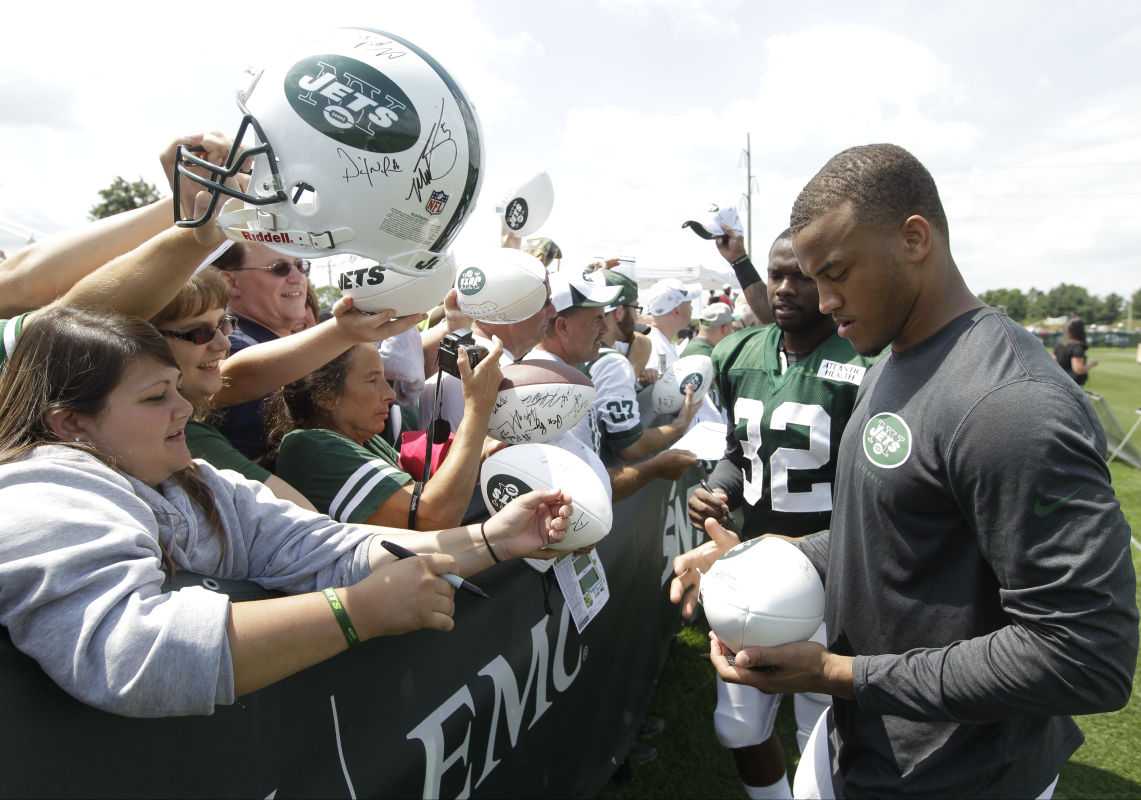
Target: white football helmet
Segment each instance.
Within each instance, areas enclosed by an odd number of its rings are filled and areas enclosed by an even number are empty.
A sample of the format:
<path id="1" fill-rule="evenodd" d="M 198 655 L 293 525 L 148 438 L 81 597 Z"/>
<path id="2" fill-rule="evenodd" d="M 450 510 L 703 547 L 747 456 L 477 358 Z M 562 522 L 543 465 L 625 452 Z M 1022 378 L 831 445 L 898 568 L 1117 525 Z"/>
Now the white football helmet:
<path id="1" fill-rule="evenodd" d="M 404 275 L 422 275 L 433 269 L 472 211 L 482 182 L 482 131 L 475 109 L 455 80 L 427 53 L 401 38 L 370 28 L 337 28 L 298 46 L 274 65 L 250 74 L 248 85 L 238 91 L 237 102 L 244 116 L 226 165 L 218 167 L 179 147 L 176 177 L 194 180 L 213 192 L 210 210 L 197 220 L 178 220 L 183 227 L 206 224 L 222 194 L 229 196 L 217 218 L 227 237 L 239 241 L 256 241 L 289 256 L 313 259 L 338 254 L 356 254 Z M 253 169 L 246 192 L 224 184 L 250 162 Z M 205 178 L 190 172 L 193 165 L 211 173 Z M 240 151 L 247 134 L 256 140 Z"/>

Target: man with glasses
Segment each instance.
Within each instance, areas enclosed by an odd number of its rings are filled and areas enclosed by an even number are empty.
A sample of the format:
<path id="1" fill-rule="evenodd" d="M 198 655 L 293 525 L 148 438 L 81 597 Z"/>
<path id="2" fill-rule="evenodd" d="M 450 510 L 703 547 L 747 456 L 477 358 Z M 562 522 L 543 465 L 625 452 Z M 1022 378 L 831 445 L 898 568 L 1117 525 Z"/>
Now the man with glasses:
<path id="1" fill-rule="evenodd" d="M 212 264 L 220 269 L 230 289 L 230 310 L 236 321 L 229 335 L 232 355 L 249 346 L 287 336 L 304 321 L 309 269 L 309 261 L 290 258 L 257 243 L 246 242 L 233 244 L 216 258 Z M 253 460 L 265 452 L 265 433 L 261 407 L 264 397 L 227 408 L 218 427 L 242 454 Z"/>

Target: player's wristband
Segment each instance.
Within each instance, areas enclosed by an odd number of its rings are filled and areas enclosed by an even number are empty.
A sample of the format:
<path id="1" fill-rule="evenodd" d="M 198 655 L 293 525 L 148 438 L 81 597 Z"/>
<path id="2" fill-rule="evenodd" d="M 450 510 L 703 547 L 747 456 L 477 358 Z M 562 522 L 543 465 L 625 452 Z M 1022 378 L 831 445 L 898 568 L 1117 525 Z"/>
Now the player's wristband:
<path id="1" fill-rule="evenodd" d="M 736 274 L 742 291 L 749 286 L 762 280 L 756 269 L 747 254 L 729 264 Z"/>
<path id="2" fill-rule="evenodd" d="M 334 589 L 332 587 L 323 589 L 323 593 L 329 603 L 346 639 L 349 649 L 360 643 L 360 638 L 353 625 L 346 610 L 340 600 Z"/>

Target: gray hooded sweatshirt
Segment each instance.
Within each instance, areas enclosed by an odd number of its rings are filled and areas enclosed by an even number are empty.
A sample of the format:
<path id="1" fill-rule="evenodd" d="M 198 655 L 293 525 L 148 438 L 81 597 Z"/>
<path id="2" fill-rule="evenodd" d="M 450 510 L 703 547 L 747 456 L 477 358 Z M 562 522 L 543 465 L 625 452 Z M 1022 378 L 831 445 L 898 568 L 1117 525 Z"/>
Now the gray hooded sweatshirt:
<path id="1" fill-rule="evenodd" d="M 197 586 L 164 593 L 160 540 L 178 568 L 226 578 L 250 580 L 266 588 L 296 593 L 354 584 L 370 574 L 367 542 L 376 529 L 336 522 L 278 499 L 262 484 L 198 461 L 199 473 L 214 495 L 223 530 L 210 533 L 203 515 L 181 489 L 168 480 L 154 489 L 78 449 L 46 444 L 19 461 L 0 465 L 0 619 L 18 648 L 32 657 L 63 689 L 84 702 L 118 714 L 140 717 L 211 714 L 216 705 L 234 701 L 233 671 L 226 632 L 229 610 L 228 597 Z"/>

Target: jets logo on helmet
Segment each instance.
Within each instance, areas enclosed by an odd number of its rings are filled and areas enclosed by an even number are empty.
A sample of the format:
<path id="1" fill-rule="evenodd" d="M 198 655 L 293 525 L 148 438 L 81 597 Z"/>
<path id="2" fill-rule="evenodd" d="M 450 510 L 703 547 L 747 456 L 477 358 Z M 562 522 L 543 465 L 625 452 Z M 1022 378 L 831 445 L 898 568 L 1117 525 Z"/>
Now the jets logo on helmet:
<path id="1" fill-rule="evenodd" d="M 311 258 L 351 254 L 375 261 L 381 268 L 410 276 L 425 276 L 437 270 L 440 255 L 446 251 L 472 212 L 482 183 L 482 132 L 475 109 L 455 79 L 430 55 L 401 37 L 366 28 L 336 28 L 295 46 L 281 45 L 280 60 L 252 73 L 247 86 L 238 92 L 238 104 L 244 115 L 226 164 L 214 165 L 180 147 L 175 182 L 190 178 L 212 192 L 211 208 L 197 220 L 178 220 L 182 226 L 206 224 L 222 197 L 229 197 L 216 219 L 231 240 L 255 239 L 288 256 Z M 233 180 L 248 162 L 252 165 L 248 190 L 237 189 Z"/>
<path id="2" fill-rule="evenodd" d="M 323 55 L 306 58 L 296 63 L 286 75 L 285 86 L 287 100 L 299 116 L 318 131 L 338 142 L 366 151 L 382 153 L 397 153 L 405 151 L 415 144 L 420 134 L 420 119 L 412 102 L 400 87 L 379 71 L 355 59 L 331 55 Z"/>

